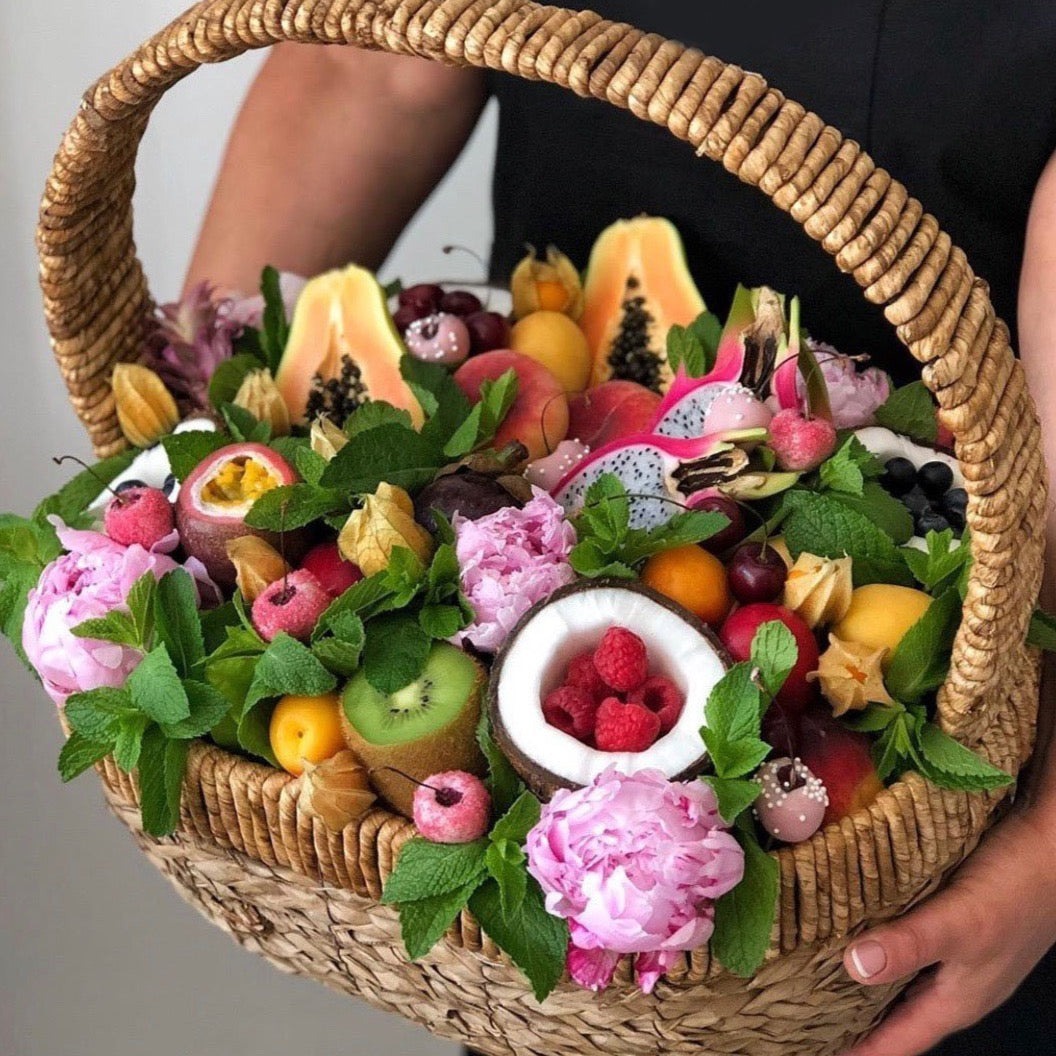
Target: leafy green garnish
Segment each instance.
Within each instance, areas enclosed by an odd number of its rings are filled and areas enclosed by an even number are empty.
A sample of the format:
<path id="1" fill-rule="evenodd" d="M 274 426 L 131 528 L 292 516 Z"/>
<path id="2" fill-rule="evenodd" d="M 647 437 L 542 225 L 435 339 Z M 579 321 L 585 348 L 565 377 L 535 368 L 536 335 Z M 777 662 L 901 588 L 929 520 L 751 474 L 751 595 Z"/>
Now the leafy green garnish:
<path id="1" fill-rule="evenodd" d="M 211 377 L 209 387 L 209 401 L 218 410 L 224 405 L 233 402 L 245 378 L 251 373 L 261 369 L 264 365 L 261 359 L 249 352 L 240 352 L 219 364 Z"/>
<path id="2" fill-rule="evenodd" d="M 676 373 L 681 366 L 689 378 L 700 378 L 707 374 L 714 366 L 722 332 L 722 324 L 713 313 L 705 311 L 687 326 L 671 325 L 667 338 L 667 358 L 671 370 Z"/>
<path id="3" fill-rule="evenodd" d="M 170 434 L 162 438 L 161 443 L 169 460 L 171 471 L 178 481 L 183 482 L 203 460 L 229 443 L 230 439 L 221 432 L 202 430 L 190 431 Z"/>
<path id="4" fill-rule="evenodd" d="M 930 392 L 922 381 L 916 381 L 893 391 L 883 405 L 876 410 L 875 417 L 878 424 L 898 433 L 904 434 L 917 441 L 932 444 L 936 441 L 938 429 L 934 402 Z"/>
<path id="5" fill-rule="evenodd" d="M 276 532 L 294 530 L 333 514 L 348 513 L 351 509 L 351 504 L 346 493 L 340 490 L 315 486 L 309 483 L 299 483 L 277 487 L 267 492 L 256 500 L 246 516 L 245 522 L 248 526 Z"/>
<path id="6" fill-rule="evenodd" d="M 925 538 L 926 551 L 921 551 L 913 547 L 907 547 L 902 550 L 906 562 L 914 577 L 926 591 L 938 596 L 951 587 L 957 587 L 960 594 L 960 585 L 965 581 L 971 565 L 971 552 L 967 540 L 963 539 L 954 544 L 954 532 L 947 529 L 941 532 L 928 532 Z"/>
<path id="7" fill-rule="evenodd" d="M 485 380 L 481 385 L 480 398 L 464 421 L 447 442 L 443 453 L 454 460 L 490 443 L 516 399 L 518 391 L 518 379 L 514 370 L 510 369 L 495 381 Z"/>
<path id="8" fill-rule="evenodd" d="M 284 301 L 281 290 L 281 280 L 278 272 L 274 267 L 268 266 L 263 269 L 261 280 L 261 291 L 265 304 L 260 335 L 260 345 L 266 364 L 273 374 L 276 374 L 287 344 L 290 330 Z"/>
<path id="9" fill-rule="evenodd" d="M 933 601 L 921 617 L 905 634 L 891 655 L 885 678 L 885 685 L 892 696 L 904 703 L 917 703 L 944 683 L 949 671 L 953 642 L 961 620 L 962 607 L 960 597 L 956 589 L 950 588 Z"/>

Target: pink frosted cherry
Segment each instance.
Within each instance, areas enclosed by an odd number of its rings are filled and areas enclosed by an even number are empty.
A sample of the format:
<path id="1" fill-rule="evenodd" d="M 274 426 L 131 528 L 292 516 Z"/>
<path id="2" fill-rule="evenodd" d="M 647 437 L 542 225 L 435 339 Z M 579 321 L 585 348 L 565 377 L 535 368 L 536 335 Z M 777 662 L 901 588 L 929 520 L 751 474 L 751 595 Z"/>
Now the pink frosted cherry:
<path id="1" fill-rule="evenodd" d="M 148 550 L 174 531 L 174 513 L 172 505 L 161 489 L 144 486 L 124 488 L 108 504 L 104 516 L 104 533 L 117 543 L 126 546 L 137 544 Z"/>
<path id="2" fill-rule="evenodd" d="M 821 827 L 829 801 L 824 784 L 799 758 L 777 758 L 760 766 L 755 779 L 763 787 L 755 806 L 755 811 L 761 825 L 767 832 L 786 843 L 798 843 L 811 837 Z"/>
<path id="3" fill-rule="evenodd" d="M 737 385 L 729 388 L 714 399 L 703 416 L 701 431 L 702 435 L 709 435 L 730 430 L 769 428 L 774 413 L 752 391 L 743 386 Z"/>
<path id="4" fill-rule="evenodd" d="M 329 540 L 318 544 L 307 553 L 301 563 L 301 567 L 311 573 L 328 594 L 336 598 L 362 579 L 364 575 L 357 565 L 344 559 L 339 550 L 336 540 Z"/>
<path id="5" fill-rule="evenodd" d="M 253 604 L 251 614 L 254 627 L 265 640 L 272 641 L 279 633 L 284 632 L 297 639 L 305 641 L 310 637 L 319 619 L 333 599 L 311 572 L 303 569 L 293 572 L 268 586 L 257 598 Z"/>
<path id="6" fill-rule="evenodd" d="M 550 492 L 577 465 L 590 453 L 590 448 L 576 439 L 560 441 L 552 453 L 529 463 L 524 472 L 525 477 L 531 484 Z"/>
<path id="7" fill-rule="evenodd" d="M 481 780 L 466 771 L 449 771 L 433 775 L 418 787 L 413 798 L 413 820 L 421 835 L 432 842 L 450 844 L 469 843 L 483 836 L 488 831 L 490 814 L 490 796 Z"/>
<path id="8" fill-rule="evenodd" d="M 472 339 L 466 323 L 459 317 L 450 313 L 441 312 L 412 322 L 406 331 L 405 341 L 411 355 L 419 360 L 455 367 L 465 361 L 472 347 Z"/>
<path id="9" fill-rule="evenodd" d="M 782 469 L 802 472 L 814 469 L 832 454 L 836 445 L 836 432 L 831 422 L 819 417 L 807 418 L 798 410 L 790 408 L 776 413 L 770 424 L 770 445 Z"/>

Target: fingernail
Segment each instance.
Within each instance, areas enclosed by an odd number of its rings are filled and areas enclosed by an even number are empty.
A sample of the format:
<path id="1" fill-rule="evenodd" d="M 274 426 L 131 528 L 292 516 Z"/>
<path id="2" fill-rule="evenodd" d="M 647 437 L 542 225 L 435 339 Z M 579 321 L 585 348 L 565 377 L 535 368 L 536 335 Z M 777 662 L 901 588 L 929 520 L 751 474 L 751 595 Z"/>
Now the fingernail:
<path id="1" fill-rule="evenodd" d="M 887 963 L 886 955 L 883 947 L 875 941 L 864 941 L 853 946 L 850 952 L 850 957 L 857 973 L 861 979 L 868 979 L 883 971 Z"/>

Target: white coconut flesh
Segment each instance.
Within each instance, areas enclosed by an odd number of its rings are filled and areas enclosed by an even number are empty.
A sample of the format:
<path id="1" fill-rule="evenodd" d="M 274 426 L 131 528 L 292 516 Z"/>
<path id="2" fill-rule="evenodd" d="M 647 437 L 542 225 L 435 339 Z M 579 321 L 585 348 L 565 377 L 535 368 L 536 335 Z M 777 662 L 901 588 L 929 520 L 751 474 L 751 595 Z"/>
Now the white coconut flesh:
<path id="1" fill-rule="evenodd" d="M 896 457 L 906 458 L 918 469 L 929 462 L 940 462 L 949 466 L 953 474 L 953 489 L 965 488 L 964 477 L 957 459 L 949 454 L 916 442 L 905 436 L 883 427 L 871 426 L 861 428 L 855 431 L 856 438 L 883 464 Z M 913 536 L 905 545 L 927 552 L 926 540 L 920 536 Z M 960 544 L 954 539 L 953 546 Z"/>
<path id="2" fill-rule="evenodd" d="M 585 786 L 610 766 L 628 774 L 645 769 L 658 769 L 670 778 L 682 773 L 705 756 L 700 731 L 709 694 L 725 672 L 725 665 L 710 641 L 673 610 L 640 592 L 613 587 L 576 590 L 540 609 L 520 630 L 507 650 L 495 695 L 498 715 L 510 744 L 538 767 L 567 783 Z M 593 749 L 545 722 L 541 705 L 546 695 L 562 683 L 568 663 L 576 656 L 595 647 L 607 629 L 615 625 L 630 628 L 644 640 L 650 657 L 650 674 L 662 674 L 672 679 L 685 696 L 685 704 L 677 725 L 645 752 L 605 752 Z"/>
<path id="3" fill-rule="evenodd" d="M 88 508 L 88 512 L 101 516 L 113 495 L 112 490 L 129 481 L 140 481 L 149 487 L 162 488 L 171 471 L 169 459 L 164 447 L 160 443 L 140 452 L 134 459 L 129 467 L 111 481 L 109 488 L 104 488 Z M 217 427 L 213 421 L 205 418 L 192 418 L 179 423 L 174 430 L 175 433 L 198 431 L 215 432 Z M 169 495 L 170 502 L 175 502 L 179 494 L 180 486 L 177 481 Z"/>

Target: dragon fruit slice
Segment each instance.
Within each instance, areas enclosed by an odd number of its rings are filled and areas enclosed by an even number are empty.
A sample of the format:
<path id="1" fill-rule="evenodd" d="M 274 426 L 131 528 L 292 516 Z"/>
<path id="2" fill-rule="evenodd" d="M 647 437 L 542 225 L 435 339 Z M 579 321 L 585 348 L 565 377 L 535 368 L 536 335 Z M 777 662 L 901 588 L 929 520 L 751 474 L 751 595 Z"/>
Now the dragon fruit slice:
<path id="1" fill-rule="evenodd" d="M 795 393 L 795 365 L 798 352 L 798 299 L 793 299 L 795 350 L 786 330 L 785 298 L 768 287 L 749 289 L 739 286 L 717 350 L 715 366 L 705 376 L 692 380 L 681 367 L 658 412 L 651 430 L 661 436 L 688 438 L 710 435 L 730 429 L 766 428 L 772 415 L 761 398 L 780 373 L 783 391 L 791 380 L 793 397 Z"/>
<path id="2" fill-rule="evenodd" d="M 692 507 L 717 491 L 737 497 L 759 498 L 787 488 L 799 478 L 797 474 L 768 473 L 753 468 L 745 447 L 766 440 L 765 428 L 732 431 L 686 440 L 643 434 L 614 441 L 590 455 L 570 472 L 554 489 L 554 499 L 570 514 L 581 508 L 589 488 L 603 475 L 612 474 L 618 478 L 630 496 L 630 524 L 632 528 L 651 529 L 665 523 L 686 507 Z"/>

